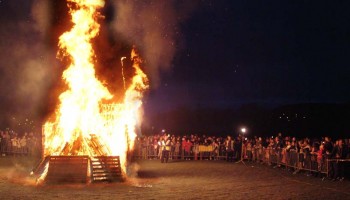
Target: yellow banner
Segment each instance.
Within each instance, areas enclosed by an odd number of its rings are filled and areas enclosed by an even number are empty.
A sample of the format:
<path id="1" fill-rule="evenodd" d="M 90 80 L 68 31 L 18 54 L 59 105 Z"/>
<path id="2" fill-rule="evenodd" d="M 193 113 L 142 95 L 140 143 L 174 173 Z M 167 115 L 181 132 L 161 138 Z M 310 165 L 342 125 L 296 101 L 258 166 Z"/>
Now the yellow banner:
<path id="1" fill-rule="evenodd" d="M 199 145 L 199 152 L 212 152 L 213 150 L 213 146 L 211 146 Z"/>

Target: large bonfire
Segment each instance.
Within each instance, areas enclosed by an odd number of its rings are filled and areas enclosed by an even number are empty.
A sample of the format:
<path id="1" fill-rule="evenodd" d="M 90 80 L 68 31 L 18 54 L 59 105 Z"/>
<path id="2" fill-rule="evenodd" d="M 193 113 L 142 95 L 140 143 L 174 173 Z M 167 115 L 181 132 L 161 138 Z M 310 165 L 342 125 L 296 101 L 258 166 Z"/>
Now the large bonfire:
<path id="1" fill-rule="evenodd" d="M 136 136 L 135 129 L 140 122 L 141 118 L 142 95 L 144 90 L 148 88 L 147 77 L 140 67 L 141 60 L 133 48 L 131 56 L 135 73 L 131 81 L 130 85 L 125 88 L 124 98 L 122 102 L 113 102 L 114 96 L 101 82 L 96 76 L 94 65 L 94 51 L 91 42 L 92 39 L 98 35 L 100 26 L 97 20 L 101 15 L 98 10 L 104 6 L 104 0 L 67 0 L 73 25 L 70 31 L 66 32 L 60 36 L 58 57 L 61 58 L 69 59 L 70 63 L 69 67 L 64 71 L 62 77 L 67 85 L 67 90 L 60 94 L 59 99 L 59 104 L 56 111 L 45 124 L 43 129 L 45 138 L 44 149 L 44 156 L 55 155 L 77 155 L 100 156 L 120 156 L 121 167 L 123 172 L 126 172 L 127 152 L 133 148 L 134 140 Z"/>

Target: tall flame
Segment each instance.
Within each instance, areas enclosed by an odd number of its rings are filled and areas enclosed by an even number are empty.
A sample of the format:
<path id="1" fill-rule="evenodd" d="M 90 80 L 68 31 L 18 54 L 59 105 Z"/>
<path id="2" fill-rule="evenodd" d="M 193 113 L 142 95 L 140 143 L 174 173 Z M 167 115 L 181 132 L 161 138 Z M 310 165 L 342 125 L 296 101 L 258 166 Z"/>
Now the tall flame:
<path id="1" fill-rule="evenodd" d="M 100 26 L 96 20 L 101 16 L 98 10 L 104 6 L 104 0 L 68 0 L 69 12 L 72 18 L 73 26 L 71 30 L 61 35 L 59 39 L 59 49 L 58 56 L 62 58 L 68 57 L 71 64 L 63 73 L 62 79 L 66 82 L 68 89 L 59 96 L 60 103 L 53 119 L 46 122 L 43 128 L 45 139 L 44 155 L 87 155 L 91 156 L 110 155 L 115 155 L 120 156 L 121 165 L 124 173 L 126 172 L 126 163 L 128 150 L 132 149 L 136 135 L 135 130 L 141 119 L 140 113 L 142 104 L 142 95 L 144 90 L 148 88 L 147 77 L 140 67 L 141 60 L 138 56 L 134 49 L 131 53 L 135 73 L 130 85 L 125 92 L 123 102 L 114 102 L 107 104 L 102 102 L 112 101 L 113 96 L 110 92 L 97 78 L 95 74 L 94 63 L 94 51 L 91 42 L 92 39 L 98 35 Z"/>

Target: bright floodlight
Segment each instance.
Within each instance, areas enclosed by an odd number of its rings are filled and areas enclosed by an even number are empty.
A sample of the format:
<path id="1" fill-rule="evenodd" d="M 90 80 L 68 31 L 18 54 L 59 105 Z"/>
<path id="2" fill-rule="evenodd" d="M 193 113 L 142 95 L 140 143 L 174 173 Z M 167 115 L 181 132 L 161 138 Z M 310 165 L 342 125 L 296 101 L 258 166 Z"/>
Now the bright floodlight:
<path id="1" fill-rule="evenodd" d="M 244 133 L 246 132 L 246 128 L 241 128 L 241 132 Z"/>

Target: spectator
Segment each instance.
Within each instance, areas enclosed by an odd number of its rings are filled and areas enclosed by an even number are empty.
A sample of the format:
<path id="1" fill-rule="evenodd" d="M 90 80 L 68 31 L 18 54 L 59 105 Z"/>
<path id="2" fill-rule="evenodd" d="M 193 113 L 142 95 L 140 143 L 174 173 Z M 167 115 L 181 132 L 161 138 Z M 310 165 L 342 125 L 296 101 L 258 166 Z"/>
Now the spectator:
<path id="1" fill-rule="evenodd" d="M 184 141 L 182 144 L 184 145 L 182 145 L 184 150 L 184 156 L 186 160 L 190 160 L 192 145 L 193 147 L 192 141 L 191 143 L 190 139 L 187 139 L 183 138 L 183 142 Z"/>
<path id="2" fill-rule="evenodd" d="M 323 158 L 324 160 L 323 154 L 324 156 L 324 144 L 322 143 L 319 147 L 319 149 L 317 153 L 317 158 L 318 168 L 318 172 L 321 173 L 323 168 L 324 161 Z"/>
<path id="3" fill-rule="evenodd" d="M 164 135 L 161 140 L 161 149 L 162 153 L 161 158 L 161 163 L 167 163 L 169 159 L 171 147 L 171 141 L 170 136 Z"/>
<path id="4" fill-rule="evenodd" d="M 211 160 L 218 160 L 220 147 L 219 140 L 220 139 L 217 139 L 213 138 L 212 144 L 211 144 L 213 149 L 212 154 Z"/>
<path id="5" fill-rule="evenodd" d="M 17 134 L 14 134 L 13 138 L 11 140 L 11 150 L 13 154 L 13 155 L 17 155 L 19 153 L 20 145 L 19 139 L 17 138 Z"/>
<path id="6" fill-rule="evenodd" d="M 347 147 L 344 145 L 343 140 L 339 139 L 340 140 L 337 140 L 332 152 L 331 157 L 334 159 L 346 159 L 348 153 L 347 151 Z M 332 168 L 333 170 L 332 175 L 333 180 L 344 180 L 345 169 L 344 164 L 343 162 L 334 161 L 336 162 L 332 162 Z"/>
<path id="7" fill-rule="evenodd" d="M 28 135 L 25 131 L 25 133 L 19 140 L 19 148 L 20 146 L 19 150 L 20 148 L 19 152 L 20 151 L 19 153 L 22 155 L 26 155 L 28 153 L 27 144 L 27 137 Z"/>
<path id="8" fill-rule="evenodd" d="M 226 138 L 225 144 L 227 155 L 227 162 L 233 162 L 234 158 L 234 142 L 231 138 L 231 136 L 227 136 L 227 140 Z"/>
<path id="9" fill-rule="evenodd" d="M 180 138 L 179 136 L 176 140 L 174 154 L 174 159 L 179 159 L 180 153 L 181 143 L 180 142 Z"/>
<path id="10" fill-rule="evenodd" d="M 252 145 L 252 141 L 251 140 L 247 140 L 246 145 L 246 151 L 247 159 L 248 161 L 252 161 L 253 154 L 252 147 L 253 149 Z"/>

